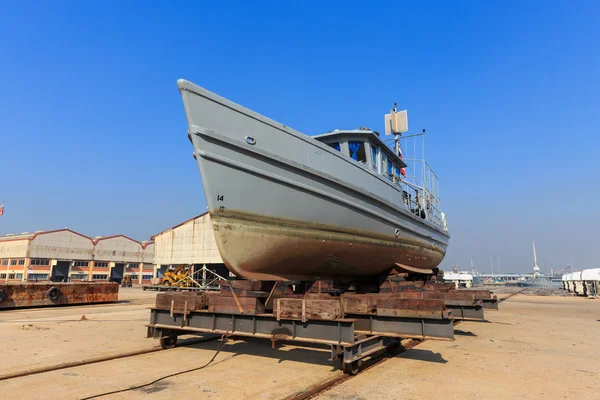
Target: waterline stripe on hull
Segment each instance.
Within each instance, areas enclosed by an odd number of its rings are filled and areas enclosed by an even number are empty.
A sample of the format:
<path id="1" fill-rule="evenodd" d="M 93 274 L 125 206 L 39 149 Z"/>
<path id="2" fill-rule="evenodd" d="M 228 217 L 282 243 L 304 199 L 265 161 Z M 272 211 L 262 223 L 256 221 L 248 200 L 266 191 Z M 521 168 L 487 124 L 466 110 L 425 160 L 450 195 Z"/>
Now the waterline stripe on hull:
<path id="1" fill-rule="evenodd" d="M 427 246 L 422 243 L 417 242 L 406 239 L 399 240 L 395 238 L 385 237 L 375 235 L 371 232 L 361 232 L 349 230 L 339 227 L 315 226 L 307 222 L 297 221 L 284 221 L 267 217 L 254 215 L 242 212 L 228 211 L 224 214 L 211 210 L 210 212 L 213 225 L 230 223 L 242 225 L 246 222 L 253 225 L 258 226 L 265 230 L 287 228 L 289 232 L 294 232 L 287 236 L 310 238 L 314 238 L 320 240 L 351 242 L 369 244 L 375 244 L 379 246 L 392 247 L 411 247 L 415 249 L 424 248 L 431 249 L 432 246 Z M 441 254 L 445 254 L 442 247 L 436 246 L 433 250 Z"/>

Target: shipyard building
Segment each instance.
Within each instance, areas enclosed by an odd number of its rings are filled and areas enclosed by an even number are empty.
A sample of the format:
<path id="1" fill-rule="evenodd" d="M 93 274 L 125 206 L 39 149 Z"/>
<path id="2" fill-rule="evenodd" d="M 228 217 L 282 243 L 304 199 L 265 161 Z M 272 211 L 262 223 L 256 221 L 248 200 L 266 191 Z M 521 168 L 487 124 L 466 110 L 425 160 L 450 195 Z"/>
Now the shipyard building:
<path id="1" fill-rule="evenodd" d="M 47 231 L 38 231 L 34 233 L 11 234 L 0 237 L 0 281 L 34 281 L 38 280 L 69 281 L 81 280 L 88 281 L 105 281 L 110 280 L 120 282 L 125 275 L 130 275 L 134 283 L 147 283 L 154 276 L 153 255 L 155 245 L 151 242 L 139 242 L 123 235 L 91 238 L 66 228 L 61 230 Z"/>
<path id="2" fill-rule="evenodd" d="M 227 277 L 229 273 L 220 255 L 216 242 L 209 213 L 207 212 L 157 234 L 152 237 L 154 244 L 154 261 L 157 277 L 162 277 L 169 267 L 174 268 L 181 265 L 193 265 L 195 271 L 205 266 L 212 271 L 223 277 Z"/>

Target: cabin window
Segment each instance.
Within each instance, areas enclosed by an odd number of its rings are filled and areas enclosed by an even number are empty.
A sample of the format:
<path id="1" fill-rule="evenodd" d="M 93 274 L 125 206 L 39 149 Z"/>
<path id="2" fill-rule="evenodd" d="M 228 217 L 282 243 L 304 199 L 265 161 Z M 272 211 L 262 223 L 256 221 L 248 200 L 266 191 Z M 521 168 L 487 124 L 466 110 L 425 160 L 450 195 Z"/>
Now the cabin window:
<path id="1" fill-rule="evenodd" d="M 387 169 L 388 161 L 388 159 L 386 155 L 382 154 L 381 157 L 381 165 L 382 163 L 381 173 L 384 174 Z"/>
<path id="2" fill-rule="evenodd" d="M 387 175 L 388 179 L 392 179 L 392 175 L 393 165 L 391 161 L 388 161 L 387 168 Z"/>
<path id="3" fill-rule="evenodd" d="M 366 163 L 367 159 L 366 158 L 365 146 L 364 142 L 360 141 L 349 141 L 348 144 L 350 152 L 350 156 L 355 160 L 365 163 Z"/>
<path id="4" fill-rule="evenodd" d="M 341 151 L 340 144 L 339 142 L 334 142 L 332 143 L 328 143 L 329 146 L 338 151 Z"/>
<path id="5" fill-rule="evenodd" d="M 400 168 L 396 165 L 394 165 L 394 173 L 396 177 L 400 178 Z"/>
<path id="6" fill-rule="evenodd" d="M 371 150 L 371 162 L 373 169 L 377 170 L 377 147 L 373 145 L 370 146 Z"/>

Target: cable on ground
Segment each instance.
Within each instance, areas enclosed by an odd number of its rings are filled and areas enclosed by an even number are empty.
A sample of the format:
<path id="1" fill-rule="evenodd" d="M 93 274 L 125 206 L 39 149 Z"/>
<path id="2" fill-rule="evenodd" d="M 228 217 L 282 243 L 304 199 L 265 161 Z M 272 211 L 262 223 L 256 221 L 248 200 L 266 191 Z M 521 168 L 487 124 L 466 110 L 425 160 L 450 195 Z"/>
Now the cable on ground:
<path id="1" fill-rule="evenodd" d="M 106 396 L 119 393 L 140 389 L 149 386 L 153 385 L 158 382 L 175 376 L 200 370 L 210 365 L 216 358 L 218 354 L 222 351 L 227 340 L 227 334 L 223 334 L 221 338 L 221 344 L 211 359 L 205 364 L 199 367 L 194 368 L 178 372 L 161 377 L 151 382 L 144 384 L 127 388 L 99 394 L 87 397 L 80 399 L 81 400 L 88 400 Z"/>

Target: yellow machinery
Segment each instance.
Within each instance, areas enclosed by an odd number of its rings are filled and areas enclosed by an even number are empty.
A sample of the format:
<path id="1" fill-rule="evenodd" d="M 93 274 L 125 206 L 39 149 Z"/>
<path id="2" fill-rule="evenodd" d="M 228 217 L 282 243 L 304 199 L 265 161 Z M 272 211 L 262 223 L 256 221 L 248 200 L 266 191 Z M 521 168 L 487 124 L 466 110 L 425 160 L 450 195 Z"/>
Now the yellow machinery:
<path id="1" fill-rule="evenodd" d="M 132 280 L 130 275 L 125 275 L 123 279 L 122 278 L 121 286 L 124 287 L 132 287 Z"/>
<path id="2" fill-rule="evenodd" d="M 166 286 L 189 287 L 194 286 L 194 282 L 191 276 L 191 266 L 186 264 L 182 264 L 175 267 L 176 268 L 171 267 L 165 272 L 163 282 L 162 284 Z"/>

